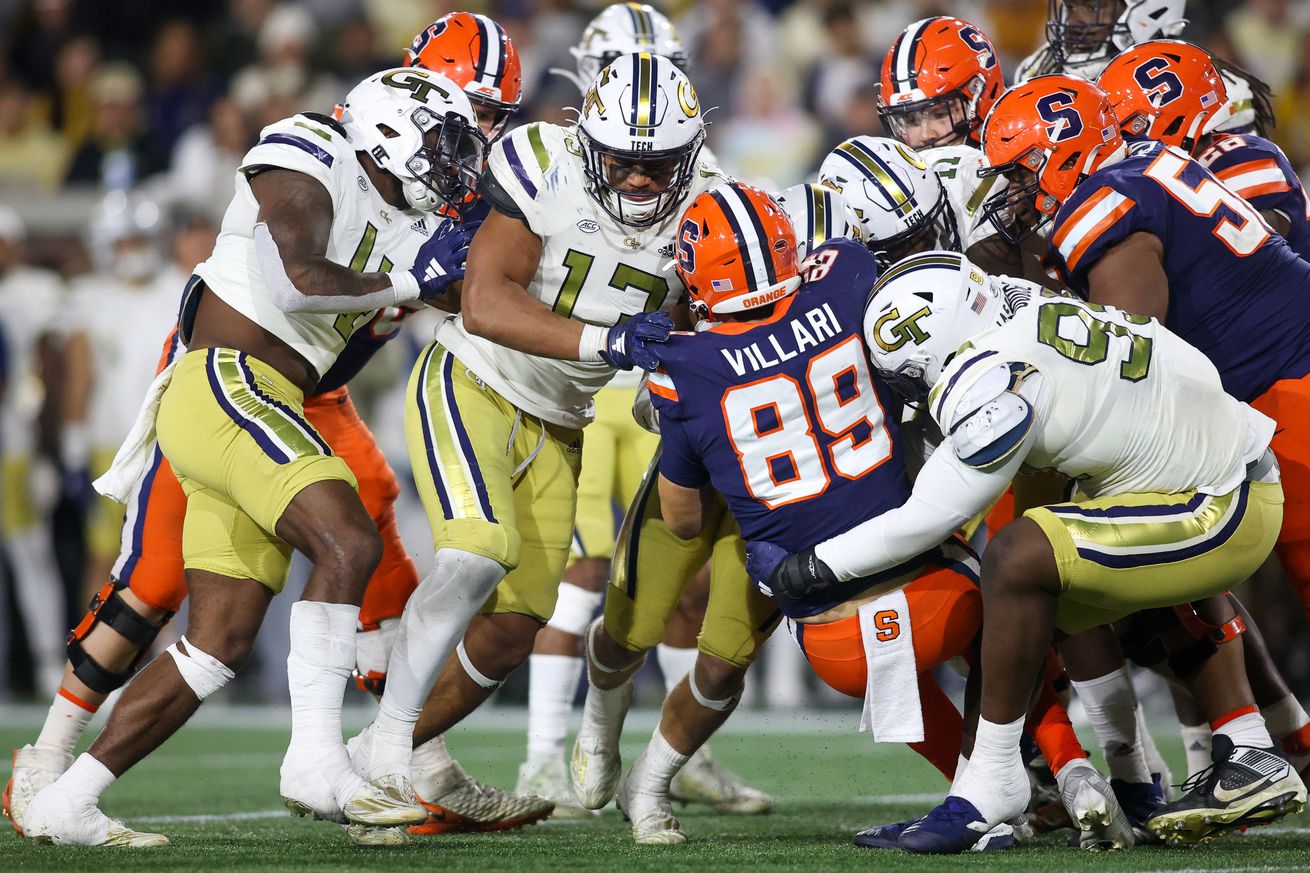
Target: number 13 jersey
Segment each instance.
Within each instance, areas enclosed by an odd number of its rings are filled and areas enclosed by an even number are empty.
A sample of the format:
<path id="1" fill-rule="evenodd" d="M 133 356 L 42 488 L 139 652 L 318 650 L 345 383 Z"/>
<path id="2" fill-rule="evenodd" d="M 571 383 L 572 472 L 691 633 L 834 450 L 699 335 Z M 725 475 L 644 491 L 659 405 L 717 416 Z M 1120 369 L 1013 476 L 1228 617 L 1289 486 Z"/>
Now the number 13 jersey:
<path id="1" fill-rule="evenodd" d="M 1081 182 L 1056 215 L 1050 237 L 1050 257 L 1065 282 L 1078 293 L 1087 293 L 1089 273 L 1107 252 L 1136 232 L 1152 233 L 1161 241 L 1170 294 L 1165 325 L 1207 355 L 1217 368 L 1227 391 L 1242 400 L 1253 400 L 1278 379 L 1298 378 L 1310 371 L 1310 306 L 1305 305 L 1310 269 L 1268 225 L 1254 208 L 1181 150 L 1155 142 L 1132 143 L 1125 159 L 1097 170 Z"/>
<path id="2" fill-rule="evenodd" d="M 542 241 L 542 258 L 526 291 L 560 316 L 607 328 L 636 313 L 671 309 L 685 294 L 673 268 L 675 234 L 684 206 L 704 191 L 728 180 L 716 168 L 701 159 L 686 197 L 662 222 L 647 228 L 631 228 L 614 221 L 585 189 L 583 157 L 575 130 L 544 122 L 521 126 L 496 144 L 490 154 L 481 192 L 499 211 L 519 217 Z M 584 427 L 593 417 L 592 397 L 614 377 L 615 370 L 605 364 L 545 358 L 510 349 L 468 332 L 457 315 L 441 324 L 436 337 L 476 375 L 520 409 L 553 423 L 572 428 Z"/>

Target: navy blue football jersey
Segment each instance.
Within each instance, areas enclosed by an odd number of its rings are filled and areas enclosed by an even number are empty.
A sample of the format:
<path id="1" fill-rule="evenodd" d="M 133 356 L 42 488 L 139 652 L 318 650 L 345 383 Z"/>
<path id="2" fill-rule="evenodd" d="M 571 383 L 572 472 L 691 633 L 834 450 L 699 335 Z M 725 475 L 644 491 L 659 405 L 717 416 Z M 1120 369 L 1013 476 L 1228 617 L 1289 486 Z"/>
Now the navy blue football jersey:
<path id="1" fill-rule="evenodd" d="M 911 487 L 897 445 L 895 402 L 889 389 L 874 377 L 862 333 L 864 313 L 878 271 L 872 254 L 860 244 L 842 238 L 819 247 L 811 257 L 809 278 L 795 294 L 779 302 L 771 316 L 763 321 L 722 323 L 696 334 L 678 333 L 660 348 L 662 364 L 648 382 L 659 415 L 663 445 L 660 472 L 672 482 L 692 489 L 708 485 L 724 495 L 745 539 L 775 543 L 795 553 L 872 517 L 903 504 Z M 846 598 L 803 606 L 801 614 L 817 614 Z M 868 587 L 868 580 L 852 583 L 852 595 Z"/>
<path id="2" fill-rule="evenodd" d="M 1253 134 L 1219 134 L 1211 145 L 1196 159 L 1229 188 L 1262 211 L 1277 211 L 1286 216 L 1291 225 L 1285 236 L 1289 245 L 1304 260 L 1310 260 L 1310 207 L 1302 183 L 1284 153 L 1274 142 Z"/>
<path id="3" fill-rule="evenodd" d="M 1086 295 L 1089 272 L 1105 253 L 1137 231 L 1149 232 L 1161 240 L 1170 295 L 1165 325 L 1205 353 L 1219 370 L 1226 391 L 1244 401 L 1254 400 L 1279 379 L 1298 378 L 1310 372 L 1310 311 L 1305 290 L 1310 287 L 1310 264 L 1298 257 L 1283 238 L 1274 233 L 1254 208 L 1183 151 L 1152 141 L 1131 144 L 1126 159 L 1093 172 L 1061 207 L 1052 226 L 1050 259 L 1070 288 Z"/>

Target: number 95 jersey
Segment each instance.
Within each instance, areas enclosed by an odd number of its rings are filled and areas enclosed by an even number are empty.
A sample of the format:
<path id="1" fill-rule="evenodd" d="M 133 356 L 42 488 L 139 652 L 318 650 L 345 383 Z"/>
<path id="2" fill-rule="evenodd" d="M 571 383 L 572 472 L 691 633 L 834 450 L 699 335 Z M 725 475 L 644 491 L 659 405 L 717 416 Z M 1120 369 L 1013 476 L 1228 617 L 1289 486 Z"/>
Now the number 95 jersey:
<path id="1" fill-rule="evenodd" d="M 1092 269 L 1106 253 L 1138 231 L 1153 234 L 1161 241 L 1170 294 L 1165 326 L 1205 353 L 1218 369 L 1226 391 L 1247 402 L 1262 394 L 1276 379 L 1297 378 L 1310 372 L 1310 308 L 1306 304 L 1306 289 L 1310 287 L 1310 265 L 1301 260 L 1250 205 L 1184 152 L 1157 142 L 1132 143 L 1125 159 L 1096 170 L 1081 183 L 1056 214 L 1050 237 L 1050 258 L 1070 288 L 1086 295 Z"/>
<path id="2" fill-rule="evenodd" d="M 632 228 L 615 222 L 585 189 L 582 152 L 574 130 L 543 122 L 519 127 L 492 147 L 481 192 L 502 213 L 520 218 L 542 242 L 541 260 L 526 291 L 560 316 L 607 328 L 636 313 L 671 309 L 685 293 L 673 269 L 674 241 L 682 209 L 703 191 L 728 180 L 715 167 L 699 159 L 687 197 L 662 222 L 647 228 Z M 593 419 L 592 397 L 614 377 L 615 370 L 605 364 L 542 358 L 507 348 L 467 332 L 458 316 L 443 323 L 436 338 L 481 379 L 521 409 L 555 424 L 573 428 L 583 427 Z"/>
<path id="3" fill-rule="evenodd" d="M 806 281 L 796 293 L 776 303 L 774 314 L 761 321 L 720 323 L 696 334 L 674 334 L 660 350 L 662 365 L 648 380 L 652 400 L 659 412 L 663 444 L 660 473 L 676 484 L 694 489 L 710 484 L 726 498 L 745 539 L 769 541 L 798 552 L 906 501 L 911 488 L 895 442 L 897 434 L 891 391 L 873 378 L 862 333 L 865 310 L 877 270 L 872 254 L 860 244 L 843 238 L 820 246 L 806 262 Z"/>

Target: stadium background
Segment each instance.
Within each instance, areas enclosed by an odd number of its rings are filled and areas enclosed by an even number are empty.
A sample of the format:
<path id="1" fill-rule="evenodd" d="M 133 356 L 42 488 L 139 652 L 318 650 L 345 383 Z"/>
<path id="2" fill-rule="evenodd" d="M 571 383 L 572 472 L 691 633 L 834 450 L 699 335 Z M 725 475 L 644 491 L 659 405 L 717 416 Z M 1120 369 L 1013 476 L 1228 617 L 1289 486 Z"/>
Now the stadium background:
<path id="1" fill-rule="evenodd" d="M 577 89 L 550 68 L 574 69 L 568 50 L 603 3 L 536 0 L 455 5 L 414 0 L 199 1 L 191 0 L 0 0 L 0 202 L 20 215 L 26 232 L 0 220 L 0 253 L 58 275 L 63 298 L 42 346 L 47 382 L 63 386 L 77 356 L 75 335 L 91 344 L 91 405 L 111 409 L 92 418 L 92 469 L 113 453 L 130 422 L 163 334 L 119 312 L 106 312 L 96 291 L 112 283 L 116 267 L 103 241 L 120 192 L 132 192 L 132 214 L 181 278 L 206 254 L 233 189 L 233 171 L 263 125 L 303 109 L 329 111 L 351 85 L 378 69 L 397 64 L 414 33 L 445 12 L 460 8 L 490 14 L 506 27 L 523 58 L 524 108 L 514 121 L 566 121 Z M 890 40 L 909 22 L 933 14 L 955 14 L 980 26 L 995 42 L 1006 74 L 1041 41 L 1047 9 L 1042 0 L 887 0 L 883 2 L 712 0 L 656 4 L 674 19 L 689 54 L 692 79 L 710 112 L 709 142 L 728 172 L 775 190 L 808 178 L 826 151 L 849 135 L 883 133 L 875 108 L 877 70 Z M 1187 37 L 1252 70 L 1272 85 L 1280 124 L 1273 135 L 1299 169 L 1310 164 L 1310 78 L 1310 1 L 1189 2 Z M 81 616 L 91 593 L 101 585 L 116 546 L 115 511 L 90 492 L 87 470 L 63 469 L 43 510 L 52 518 L 60 590 L 51 599 L 60 634 Z M 431 335 L 431 322 L 414 319 L 405 336 L 373 360 L 351 391 L 403 482 L 409 478 L 399 393 L 415 353 Z M 1295 595 L 1275 580 L 1245 598 L 1292 687 L 1303 699 L 1310 691 L 1310 639 Z M 0 700 L 44 699 L 49 688 L 18 606 L 12 566 L 0 550 Z M 752 706 L 846 705 L 819 689 L 785 636 L 778 635 L 753 679 L 747 702 Z M 296 587 L 295 579 L 265 626 L 257 658 L 225 695 L 228 700 L 285 703 L 286 620 Z M 405 539 L 423 573 L 431 559 L 430 537 L 411 485 L 397 507 Z M 39 451 L 58 460 L 60 411 L 47 402 L 37 427 Z M 500 702 L 522 701 L 525 670 L 500 692 Z M 654 704 L 660 689 L 650 682 L 638 698 Z M 9 392 L 30 392 L 34 386 L 10 384 Z"/>

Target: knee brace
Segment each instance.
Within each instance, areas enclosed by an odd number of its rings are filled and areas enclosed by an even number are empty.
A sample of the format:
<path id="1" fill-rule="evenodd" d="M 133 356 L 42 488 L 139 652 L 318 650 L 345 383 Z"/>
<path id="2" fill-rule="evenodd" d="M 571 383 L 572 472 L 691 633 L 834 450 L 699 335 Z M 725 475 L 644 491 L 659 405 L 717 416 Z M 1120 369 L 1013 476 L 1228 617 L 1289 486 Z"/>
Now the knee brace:
<path id="1" fill-rule="evenodd" d="M 235 676 L 234 672 L 216 658 L 202 651 L 183 636 L 179 641 L 165 650 L 173 659 L 184 681 L 202 702 L 221 688 Z M 186 651 L 182 652 L 181 647 L 185 647 Z"/>
<path id="2" fill-rule="evenodd" d="M 152 623 L 134 610 L 121 596 L 121 589 L 111 580 L 92 598 L 87 615 L 69 633 L 66 645 L 68 658 L 76 678 L 97 693 L 108 694 L 123 686 L 131 677 L 161 630 L 171 617 L 171 612 L 156 623 Z M 98 624 L 106 625 L 138 648 L 138 653 L 126 669 L 119 672 L 110 671 L 98 663 L 85 651 L 82 642 Z"/>
<path id="3" fill-rule="evenodd" d="M 580 637 L 586 630 L 604 597 L 604 591 L 590 591 L 564 581 L 559 587 L 556 606 L 546 626 Z"/>
<path id="4" fill-rule="evenodd" d="M 1187 679 L 1199 669 L 1204 661 L 1213 655 L 1220 646 L 1237 639 L 1246 629 L 1246 624 L 1240 613 L 1234 609 L 1234 615 L 1228 620 L 1218 624 L 1213 623 L 1197 612 L 1191 603 L 1185 603 L 1173 607 L 1171 611 L 1175 621 L 1182 631 L 1178 636 L 1183 639 L 1176 645 L 1165 644 L 1168 650 L 1168 662 L 1175 675 L 1182 679 Z"/>

